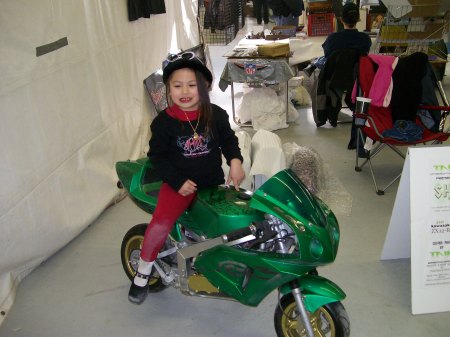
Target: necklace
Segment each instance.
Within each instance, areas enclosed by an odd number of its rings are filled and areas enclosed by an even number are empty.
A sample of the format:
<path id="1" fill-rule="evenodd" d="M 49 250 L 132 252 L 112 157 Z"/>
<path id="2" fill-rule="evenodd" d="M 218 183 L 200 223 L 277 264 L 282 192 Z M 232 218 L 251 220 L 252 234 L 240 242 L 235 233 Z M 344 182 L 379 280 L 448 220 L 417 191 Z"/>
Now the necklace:
<path id="1" fill-rule="evenodd" d="M 184 113 L 188 122 L 191 127 L 193 131 L 193 137 L 194 139 L 198 139 L 199 137 L 198 132 L 197 134 L 197 129 L 199 125 L 199 120 L 200 118 L 198 117 L 196 126 L 194 127 L 196 128 L 194 128 L 185 111 L 183 110 Z"/>

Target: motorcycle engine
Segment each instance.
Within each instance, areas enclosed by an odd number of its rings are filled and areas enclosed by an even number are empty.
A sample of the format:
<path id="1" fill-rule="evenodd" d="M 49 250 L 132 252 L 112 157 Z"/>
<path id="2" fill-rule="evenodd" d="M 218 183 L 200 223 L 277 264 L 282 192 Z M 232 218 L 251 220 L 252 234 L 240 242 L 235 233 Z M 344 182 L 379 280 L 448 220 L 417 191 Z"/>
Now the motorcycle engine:
<path id="1" fill-rule="evenodd" d="M 296 236 L 292 229 L 284 222 L 278 218 L 269 214 L 265 214 L 265 221 L 261 224 L 263 229 L 260 229 L 256 235 L 256 239 L 239 245 L 243 248 L 267 252 L 273 252 L 285 254 L 291 254 L 298 250 L 298 245 Z"/>

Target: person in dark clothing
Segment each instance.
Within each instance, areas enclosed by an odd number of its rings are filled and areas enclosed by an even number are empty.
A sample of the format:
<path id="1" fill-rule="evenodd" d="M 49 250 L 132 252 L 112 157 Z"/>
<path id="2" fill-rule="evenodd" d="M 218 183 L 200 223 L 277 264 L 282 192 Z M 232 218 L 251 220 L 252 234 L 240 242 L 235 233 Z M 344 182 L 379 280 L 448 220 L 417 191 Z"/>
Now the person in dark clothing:
<path id="1" fill-rule="evenodd" d="M 272 10 L 274 17 L 276 26 L 287 25 L 293 25 L 297 27 L 299 22 L 299 17 L 304 9 L 304 5 L 302 0 L 268 0 L 268 5 Z"/>
<path id="2" fill-rule="evenodd" d="M 243 160 L 236 136 L 230 126 L 228 113 L 218 106 L 210 103 L 209 92 L 213 77 L 207 67 L 190 51 L 183 54 L 170 56 L 163 72 L 163 82 L 165 83 L 169 106 L 155 117 L 151 125 L 152 133 L 148 155 L 156 174 L 160 177 L 163 183 L 159 192 L 157 205 L 144 235 L 138 269 L 130 288 L 128 298 L 132 303 L 141 304 L 148 294 L 148 281 L 156 258 L 175 222 L 194 200 L 198 188 L 223 184 L 225 180 L 222 168 L 222 153 L 230 167 L 227 183 L 232 183 L 237 190 L 245 175 L 242 165 Z"/>
<path id="3" fill-rule="evenodd" d="M 309 76 L 316 68 L 323 69 L 327 58 L 335 51 L 345 49 L 354 49 L 359 51 L 363 54 L 367 54 L 369 52 L 371 45 L 371 39 L 367 34 L 358 31 L 356 27 L 357 22 L 360 21 L 359 9 L 357 5 L 351 2 L 344 5 L 342 11 L 341 21 L 345 28 L 341 31 L 330 34 L 322 45 L 324 56 L 320 57 L 315 60 L 307 67 L 303 71 Z"/>
<path id="4" fill-rule="evenodd" d="M 269 22 L 269 15 L 268 0 L 253 0 L 253 4 L 254 14 L 257 20 L 257 24 L 262 24 L 263 19 L 264 20 L 264 24 L 268 24 Z"/>
<path id="5" fill-rule="evenodd" d="M 359 8 L 356 4 L 349 2 L 342 7 L 341 21 L 344 27 L 343 30 L 330 34 L 322 45 L 324 52 L 324 57 L 327 58 L 335 51 L 346 49 L 350 49 L 358 51 L 362 54 L 368 54 L 371 46 L 371 38 L 366 34 L 357 30 L 356 25 L 360 20 Z M 352 149 L 356 147 L 355 143 L 356 139 L 356 131 L 353 120 L 352 124 L 352 128 L 350 140 L 348 145 L 348 149 Z M 349 97 L 349 91 L 347 94 L 345 101 L 350 108 L 354 108 Z"/>
<path id="6" fill-rule="evenodd" d="M 360 21 L 359 9 L 357 5 L 353 3 L 348 3 L 343 6 L 341 21 L 344 26 L 344 30 L 330 34 L 322 45 L 325 57 L 327 57 L 334 51 L 341 49 L 357 49 L 364 53 L 368 53 L 371 46 L 371 42 L 370 37 L 366 34 L 357 30 L 356 25 L 358 21 Z"/>
<path id="7" fill-rule="evenodd" d="M 369 52 L 371 45 L 371 38 L 366 34 L 357 30 L 356 25 L 360 20 L 359 7 L 353 3 L 348 3 L 343 6 L 341 21 L 345 28 L 341 31 L 330 34 L 322 45 L 324 52 L 324 56 L 327 57 L 333 52 L 340 49 L 355 49 L 367 54 Z"/>

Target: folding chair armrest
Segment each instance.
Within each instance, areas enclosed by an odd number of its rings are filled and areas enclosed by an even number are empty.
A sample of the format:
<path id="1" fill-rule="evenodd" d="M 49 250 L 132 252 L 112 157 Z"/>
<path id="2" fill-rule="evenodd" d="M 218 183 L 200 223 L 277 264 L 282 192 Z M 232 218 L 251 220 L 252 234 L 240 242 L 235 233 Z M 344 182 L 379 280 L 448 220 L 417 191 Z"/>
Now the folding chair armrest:
<path id="1" fill-rule="evenodd" d="M 376 124 L 371 116 L 363 113 L 355 113 L 355 118 L 358 114 L 358 117 L 363 118 L 367 121 L 368 119 L 371 128 L 372 128 L 380 139 L 382 139 L 384 138 L 380 131 L 378 129 Z M 366 124 L 365 122 L 363 126 Z"/>
<path id="2" fill-rule="evenodd" d="M 366 121 L 368 117 L 368 115 L 364 113 L 360 113 L 354 112 L 353 115 L 355 122 L 355 126 L 358 128 L 363 128 L 366 123 Z"/>

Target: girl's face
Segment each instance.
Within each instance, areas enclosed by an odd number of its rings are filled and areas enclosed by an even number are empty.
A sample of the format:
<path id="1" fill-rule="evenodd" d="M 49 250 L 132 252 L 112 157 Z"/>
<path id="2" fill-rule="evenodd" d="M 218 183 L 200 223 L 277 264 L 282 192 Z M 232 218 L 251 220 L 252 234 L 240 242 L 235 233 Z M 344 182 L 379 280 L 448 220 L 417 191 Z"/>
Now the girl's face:
<path id="1" fill-rule="evenodd" d="M 182 110 L 189 111 L 193 111 L 198 109 L 200 100 L 197 86 L 197 82 L 196 78 L 195 73 L 192 69 L 188 68 L 183 68 L 173 72 L 169 81 L 169 94 L 174 104 L 178 105 Z"/>

